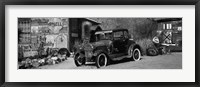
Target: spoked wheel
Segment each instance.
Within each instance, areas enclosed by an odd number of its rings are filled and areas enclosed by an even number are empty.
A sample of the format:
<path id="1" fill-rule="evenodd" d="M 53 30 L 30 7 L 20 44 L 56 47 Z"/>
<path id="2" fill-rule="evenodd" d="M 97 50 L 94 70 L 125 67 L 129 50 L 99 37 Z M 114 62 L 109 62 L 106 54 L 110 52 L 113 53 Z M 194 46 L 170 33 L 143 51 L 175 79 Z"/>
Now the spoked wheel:
<path id="1" fill-rule="evenodd" d="M 100 53 L 96 58 L 96 64 L 97 68 L 105 67 L 108 63 L 108 58 L 107 57 L 104 53 Z"/>
<path id="2" fill-rule="evenodd" d="M 141 58 L 141 51 L 137 48 L 136 47 L 133 51 L 132 56 L 132 60 L 137 61 L 139 61 Z"/>
<path id="3" fill-rule="evenodd" d="M 80 66 L 85 64 L 85 57 L 82 57 L 81 54 L 76 54 L 74 59 L 75 63 L 76 66 Z"/>

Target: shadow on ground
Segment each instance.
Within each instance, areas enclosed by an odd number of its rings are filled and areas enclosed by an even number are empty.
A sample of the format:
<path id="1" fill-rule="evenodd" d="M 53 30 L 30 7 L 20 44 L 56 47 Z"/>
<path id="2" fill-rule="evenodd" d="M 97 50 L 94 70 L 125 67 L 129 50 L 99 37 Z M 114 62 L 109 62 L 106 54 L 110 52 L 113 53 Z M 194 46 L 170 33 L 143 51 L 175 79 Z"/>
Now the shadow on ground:
<path id="1" fill-rule="evenodd" d="M 124 58 L 124 59 L 116 61 L 110 61 L 110 64 L 108 65 L 114 65 L 124 63 L 134 61 L 129 58 Z M 95 62 L 91 63 L 89 63 L 84 66 L 95 66 Z M 141 58 L 139 61 L 143 60 L 145 58 Z"/>

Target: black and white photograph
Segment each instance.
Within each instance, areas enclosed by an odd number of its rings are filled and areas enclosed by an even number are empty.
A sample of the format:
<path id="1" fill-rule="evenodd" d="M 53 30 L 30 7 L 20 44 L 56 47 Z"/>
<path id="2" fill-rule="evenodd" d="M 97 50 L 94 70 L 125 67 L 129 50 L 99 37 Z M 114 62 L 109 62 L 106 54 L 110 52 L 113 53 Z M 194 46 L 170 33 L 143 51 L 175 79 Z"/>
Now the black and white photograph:
<path id="1" fill-rule="evenodd" d="M 154 81 L 163 83 L 168 82 L 195 82 L 196 75 L 195 75 L 198 61 L 196 57 L 197 51 L 196 43 L 197 37 L 195 13 L 196 9 L 194 5 L 133 5 L 34 5 L 7 5 L 5 13 L 5 53 L 6 51 L 5 60 L 5 81 L 10 82 L 56 82 L 60 83 L 83 82 L 94 82 L 94 85 L 99 82 L 103 86 L 102 82 L 121 83 L 127 86 L 126 82 L 131 83 L 142 84 L 146 82 L 153 86 Z"/>
<path id="2" fill-rule="evenodd" d="M 182 69 L 182 18 L 165 17 L 151 18 L 141 18 L 115 17 L 85 17 L 81 18 L 69 17 L 18 17 L 18 38 L 18 59 L 18 64 L 17 68 L 20 69 Z"/>

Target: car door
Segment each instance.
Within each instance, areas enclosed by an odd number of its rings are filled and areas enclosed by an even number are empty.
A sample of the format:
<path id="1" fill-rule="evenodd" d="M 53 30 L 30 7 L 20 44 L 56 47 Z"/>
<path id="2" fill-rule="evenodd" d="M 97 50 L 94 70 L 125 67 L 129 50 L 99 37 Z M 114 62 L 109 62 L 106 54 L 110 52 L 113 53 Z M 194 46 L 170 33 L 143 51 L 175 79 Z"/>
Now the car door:
<path id="1" fill-rule="evenodd" d="M 129 38 L 128 33 L 127 31 L 123 31 L 123 36 L 120 43 L 121 53 L 126 53 L 126 50 L 128 46 L 128 42 Z"/>
<path id="2" fill-rule="evenodd" d="M 126 50 L 128 46 L 128 39 L 129 41 L 128 31 L 123 30 L 125 31 L 123 31 L 123 36 L 121 44 L 121 47 L 124 48 L 120 50 L 123 52 L 126 52 Z"/>
<path id="3" fill-rule="evenodd" d="M 113 45 L 114 51 L 112 51 L 116 54 L 121 53 L 125 53 L 123 52 L 124 50 L 124 35 L 123 31 L 116 31 L 112 33 L 114 34 L 113 37 Z"/>

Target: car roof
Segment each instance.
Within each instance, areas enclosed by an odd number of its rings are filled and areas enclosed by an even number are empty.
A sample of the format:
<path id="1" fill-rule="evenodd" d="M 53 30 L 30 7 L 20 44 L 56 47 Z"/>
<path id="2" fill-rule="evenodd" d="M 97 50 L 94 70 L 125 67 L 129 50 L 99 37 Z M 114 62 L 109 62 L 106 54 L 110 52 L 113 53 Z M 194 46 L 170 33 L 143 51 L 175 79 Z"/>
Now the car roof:
<path id="1" fill-rule="evenodd" d="M 117 31 L 129 31 L 126 29 L 114 29 L 110 30 L 104 30 L 95 32 L 95 34 L 96 34 L 109 33 Z"/>

